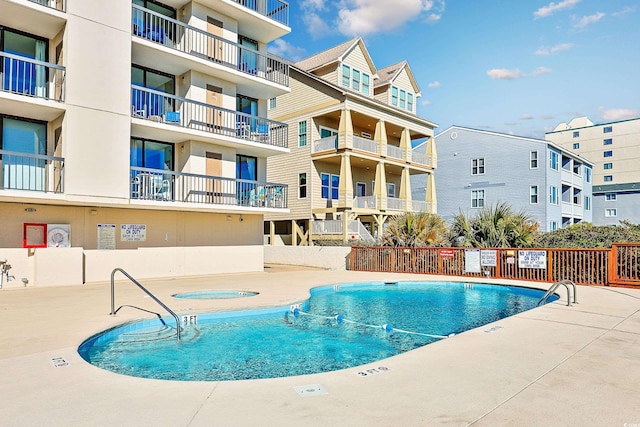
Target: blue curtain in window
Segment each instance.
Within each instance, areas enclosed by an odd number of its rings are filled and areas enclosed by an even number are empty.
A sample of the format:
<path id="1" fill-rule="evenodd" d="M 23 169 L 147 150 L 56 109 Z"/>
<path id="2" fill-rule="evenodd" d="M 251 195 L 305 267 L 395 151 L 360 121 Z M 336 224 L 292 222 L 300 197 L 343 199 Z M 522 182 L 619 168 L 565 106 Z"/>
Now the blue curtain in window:
<path id="1" fill-rule="evenodd" d="M 29 154 L 46 155 L 46 125 L 37 123 L 13 119 L 5 118 L 2 121 L 2 148 L 7 151 Z M 16 155 L 5 155 L 2 164 L 2 169 L 4 188 L 10 188 L 28 190 L 43 191 L 46 167 L 46 160 L 18 154 Z"/>
<path id="2" fill-rule="evenodd" d="M 338 200 L 339 175 L 332 175 L 331 178 L 331 198 L 334 200 Z"/>
<path id="3" fill-rule="evenodd" d="M 329 174 L 323 174 L 325 173 L 321 174 L 321 188 L 322 198 L 324 199 L 328 199 L 329 197 L 329 182 L 330 178 Z"/>

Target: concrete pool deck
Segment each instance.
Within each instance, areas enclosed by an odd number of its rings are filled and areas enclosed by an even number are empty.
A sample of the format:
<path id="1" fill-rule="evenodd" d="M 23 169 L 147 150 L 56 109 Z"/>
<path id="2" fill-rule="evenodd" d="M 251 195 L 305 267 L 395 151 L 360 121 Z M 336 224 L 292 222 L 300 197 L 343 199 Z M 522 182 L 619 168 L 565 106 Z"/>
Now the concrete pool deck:
<path id="1" fill-rule="evenodd" d="M 114 317 L 110 316 L 110 284 L 94 283 L 81 286 L 13 289 L 0 290 L 0 426 L 98 426 L 115 425 L 138 426 L 429 426 L 433 425 L 516 426 L 640 426 L 640 290 L 598 287 L 578 287 L 578 305 L 567 307 L 563 288 L 558 301 L 382 361 L 342 371 L 288 378 L 224 382 L 178 382 L 133 378 L 104 371 L 85 362 L 77 353 L 77 347 L 92 334 L 134 318 L 149 317 L 137 310 L 124 308 Z M 453 280 L 449 277 L 403 274 L 333 271 L 275 266 L 262 273 L 238 274 L 140 281 L 179 314 L 286 305 L 308 299 L 308 289 L 317 285 L 373 280 L 378 281 Z M 172 299 L 171 294 L 201 290 L 240 290 L 261 292 L 258 296 L 223 300 Z M 156 311 L 161 309 L 132 284 L 119 281 L 116 286 L 116 307 L 129 303 Z M 326 393 L 302 397 L 296 390 L 315 390 L 319 385 Z M 63 358 L 69 365 L 54 367 L 54 358 Z M 358 374 L 374 368 L 367 376 Z"/>

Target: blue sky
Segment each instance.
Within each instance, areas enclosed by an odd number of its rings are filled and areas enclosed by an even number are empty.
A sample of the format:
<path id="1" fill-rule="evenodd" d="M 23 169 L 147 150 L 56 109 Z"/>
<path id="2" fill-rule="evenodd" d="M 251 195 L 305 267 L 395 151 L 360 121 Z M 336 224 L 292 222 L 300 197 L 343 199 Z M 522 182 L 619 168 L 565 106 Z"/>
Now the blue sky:
<path id="1" fill-rule="evenodd" d="M 418 101 L 418 115 L 438 124 L 437 134 L 453 124 L 523 136 L 541 138 L 558 124 L 586 114 L 595 124 L 640 117 L 640 1 L 631 0 L 443 0 L 290 0 L 290 34 L 270 44 L 269 51 L 292 60 L 300 60 L 354 37 L 362 36 L 377 68 L 408 60 L 423 95 Z"/>

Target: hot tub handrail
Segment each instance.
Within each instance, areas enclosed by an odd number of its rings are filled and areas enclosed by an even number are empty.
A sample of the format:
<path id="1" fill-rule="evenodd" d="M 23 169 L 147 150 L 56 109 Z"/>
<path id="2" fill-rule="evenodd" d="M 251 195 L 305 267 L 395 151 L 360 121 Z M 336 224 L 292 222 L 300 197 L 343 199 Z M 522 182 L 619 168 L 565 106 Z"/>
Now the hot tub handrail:
<path id="1" fill-rule="evenodd" d="M 181 332 L 180 321 L 178 317 L 174 311 L 173 311 L 142 285 L 124 270 L 121 268 L 115 268 L 111 274 L 111 311 L 110 315 L 115 315 L 117 311 L 115 308 L 115 280 L 114 282 L 115 273 L 119 271 L 133 283 L 137 286 L 164 309 L 173 316 L 176 322 L 177 339 L 180 340 L 181 338 Z"/>

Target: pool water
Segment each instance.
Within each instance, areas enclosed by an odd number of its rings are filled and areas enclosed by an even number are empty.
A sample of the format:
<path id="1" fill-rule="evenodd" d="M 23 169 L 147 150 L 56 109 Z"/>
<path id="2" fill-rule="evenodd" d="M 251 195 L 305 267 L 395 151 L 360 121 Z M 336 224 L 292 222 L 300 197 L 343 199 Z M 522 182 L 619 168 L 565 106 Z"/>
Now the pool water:
<path id="1" fill-rule="evenodd" d="M 258 295 L 258 292 L 244 291 L 202 291 L 198 292 L 182 293 L 171 295 L 175 298 L 184 299 L 227 299 L 248 297 Z"/>
<path id="2" fill-rule="evenodd" d="M 534 308 L 544 292 L 524 288 L 476 284 L 420 282 L 402 282 L 393 284 L 373 283 L 335 285 L 312 289 L 310 299 L 299 305 L 263 310 L 198 315 L 197 323 L 185 326 L 181 342 L 177 341 L 169 319 L 163 327 L 156 319 L 121 326 L 88 339 L 79 348 L 80 355 L 93 365 L 122 374 L 155 379 L 216 381 L 283 377 L 332 371 L 367 364 L 440 340 L 431 336 L 450 336 Z"/>

